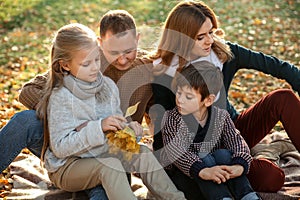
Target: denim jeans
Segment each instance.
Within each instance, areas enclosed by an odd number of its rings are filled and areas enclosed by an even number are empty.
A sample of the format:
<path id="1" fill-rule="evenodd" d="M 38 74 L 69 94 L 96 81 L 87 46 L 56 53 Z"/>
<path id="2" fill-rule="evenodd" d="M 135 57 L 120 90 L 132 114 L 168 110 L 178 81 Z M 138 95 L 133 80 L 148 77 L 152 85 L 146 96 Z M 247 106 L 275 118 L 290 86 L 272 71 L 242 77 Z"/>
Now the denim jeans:
<path id="1" fill-rule="evenodd" d="M 1 129 L 0 134 L 0 170 L 1 172 L 8 167 L 11 162 L 15 159 L 22 149 L 27 147 L 32 153 L 38 157 L 40 157 L 43 144 L 43 125 L 42 121 L 38 119 L 34 110 L 26 110 L 15 114 L 5 126 Z M 86 191 L 91 199 L 100 199 L 106 200 L 108 199 L 104 190 L 102 186 L 99 186 L 92 189 Z"/>
<path id="2" fill-rule="evenodd" d="M 12 162 L 21 151 L 22 149 L 27 147 L 32 153 L 39 157 L 40 157 L 41 151 L 43 144 L 43 123 L 38 119 L 34 110 L 26 110 L 15 114 L 6 125 L 1 129 L 0 134 L 0 170 L 1 172 L 8 167 L 11 162 Z"/>
<path id="3" fill-rule="evenodd" d="M 108 198 L 104 189 L 102 185 L 98 186 L 97 186 L 91 189 L 88 189 L 84 191 L 87 193 L 87 194 L 90 200 L 108 200 Z"/>
<path id="4" fill-rule="evenodd" d="M 256 195 L 251 186 L 245 174 L 242 174 L 241 176 L 231 179 L 224 183 L 218 184 L 211 181 L 208 181 L 198 178 L 195 179 L 202 192 L 203 196 L 207 199 L 219 199 L 230 198 L 234 197 L 234 199 L 243 199 L 243 197 L 250 193 L 254 195 L 254 199 L 258 199 L 257 195 Z M 214 152 L 208 154 L 202 159 L 206 166 L 211 167 L 218 165 L 231 165 L 231 158 L 232 154 L 229 150 L 223 149 L 219 149 Z"/>
<path id="5" fill-rule="evenodd" d="M 170 177 L 179 190 L 183 191 L 185 195 L 188 200 L 209 199 L 234 199 L 232 198 L 245 200 L 250 199 L 260 199 L 257 195 L 253 190 L 248 180 L 245 175 L 232 179 L 228 180 L 226 183 L 218 184 L 211 181 L 204 180 L 200 178 L 196 178 L 192 179 L 184 174 L 177 168 L 174 166 L 172 170 L 167 170 L 167 172 Z M 231 165 L 231 152 L 227 150 L 223 149 L 219 149 L 212 153 L 205 155 L 202 159 L 209 168 L 216 165 Z"/>

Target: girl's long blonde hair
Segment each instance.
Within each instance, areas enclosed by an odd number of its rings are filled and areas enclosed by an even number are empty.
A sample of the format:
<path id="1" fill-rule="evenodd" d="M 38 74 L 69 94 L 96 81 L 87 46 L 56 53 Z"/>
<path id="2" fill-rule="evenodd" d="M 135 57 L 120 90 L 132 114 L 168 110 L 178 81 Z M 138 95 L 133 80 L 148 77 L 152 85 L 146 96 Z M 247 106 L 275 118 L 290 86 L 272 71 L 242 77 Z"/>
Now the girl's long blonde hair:
<path id="1" fill-rule="evenodd" d="M 64 70 L 61 64 L 61 61 L 66 62 L 70 62 L 73 58 L 74 52 L 82 50 L 88 50 L 96 44 L 97 44 L 97 38 L 96 34 L 92 30 L 85 26 L 81 24 L 77 23 L 73 23 L 64 26 L 59 29 L 55 35 L 52 44 L 50 52 L 50 59 L 49 65 L 50 67 L 46 85 L 44 89 L 44 95 L 42 99 L 37 106 L 37 116 L 43 121 L 44 125 L 44 142 L 41 155 L 41 160 L 44 161 L 44 155 L 46 150 L 49 145 L 50 138 L 49 133 L 47 114 L 47 110 L 49 99 L 51 93 L 54 88 L 59 88 L 63 86 L 63 80 L 64 76 L 68 74 L 68 71 Z"/>
<path id="2" fill-rule="evenodd" d="M 214 38 L 214 43 L 212 44 L 212 48 L 219 58 L 223 63 L 229 60 L 233 57 L 231 52 L 229 46 L 222 42 L 221 40 L 224 36 L 224 31 L 218 28 L 218 21 L 216 16 L 212 9 L 208 7 L 205 3 L 201 2 L 189 1 L 185 1 L 177 4 L 170 12 L 166 20 L 160 41 L 159 42 L 158 48 L 154 55 L 150 56 L 151 59 L 161 58 L 162 60 L 161 65 L 154 66 L 154 74 L 158 75 L 162 73 L 166 70 L 166 66 L 170 66 L 172 59 L 175 54 L 179 56 L 179 72 L 186 63 L 190 53 L 195 41 L 197 33 L 207 18 L 211 20 L 213 26 L 214 32 L 213 36 Z"/>

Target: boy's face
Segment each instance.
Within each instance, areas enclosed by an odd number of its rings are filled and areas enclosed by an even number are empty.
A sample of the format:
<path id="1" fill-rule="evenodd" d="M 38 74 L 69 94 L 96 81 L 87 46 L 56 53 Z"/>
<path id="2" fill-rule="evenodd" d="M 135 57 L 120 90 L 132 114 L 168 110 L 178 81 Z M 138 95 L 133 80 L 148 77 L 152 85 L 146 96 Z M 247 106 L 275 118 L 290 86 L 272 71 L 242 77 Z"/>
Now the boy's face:
<path id="1" fill-rule="evenodd" d="M 176 104 L 181 115 L 182 114 L 183 115 L 194 114 L 202 109 L 206 108 L 204 104 L 205 104 L 204 101 L 201 101 L 201 95 L 199 91 L 189 86 L 184 86 L 182 87 L 178 87 L 176 93 Z"/>
<path id="2" fill-rule="evenodd" d="M 105 35 L 100 39 L 100 43 L 103 53 L 109 64 L 111 64 L 120 70 L 127 70 L 135 59 L 137 54 L 137 49 L 139 37 L 139 35 L 136 35 L 129 31 L 125 33 L 118 34 L 114 34 L 110 31 L 107 31 Z"/>

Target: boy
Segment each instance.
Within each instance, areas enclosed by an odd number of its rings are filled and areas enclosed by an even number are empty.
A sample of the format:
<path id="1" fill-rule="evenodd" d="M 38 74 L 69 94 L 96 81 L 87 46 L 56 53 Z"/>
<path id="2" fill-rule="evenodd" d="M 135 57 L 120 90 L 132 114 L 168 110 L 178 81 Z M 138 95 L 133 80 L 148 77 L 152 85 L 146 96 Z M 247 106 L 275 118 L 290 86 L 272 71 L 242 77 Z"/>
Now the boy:
<path id="1" fill-rule="evenodd" d="M 179 190 L 183 191 L 188 199 L 218 199 L 229 198 L 240 199 L 244 198 L 259 199 L 257 195 L 253 190 L 246 176 L 250 166 L 251 158 L 249 147 L 234 126 L 227 111 L 216 107 L 212 105 L 218 93 L 222 87 L 222 74 L 220 70 L 212 64 L 206 61 L 200 61 L 189 65 L 176 75 L 172 83 L 176 92 L 176 107 L 172 110 L 167 111 L 164 116 L 162 126 L 163 140 L 165 149 L 161 155 L 165 165 L 169 165 L 169 175 Z"/>

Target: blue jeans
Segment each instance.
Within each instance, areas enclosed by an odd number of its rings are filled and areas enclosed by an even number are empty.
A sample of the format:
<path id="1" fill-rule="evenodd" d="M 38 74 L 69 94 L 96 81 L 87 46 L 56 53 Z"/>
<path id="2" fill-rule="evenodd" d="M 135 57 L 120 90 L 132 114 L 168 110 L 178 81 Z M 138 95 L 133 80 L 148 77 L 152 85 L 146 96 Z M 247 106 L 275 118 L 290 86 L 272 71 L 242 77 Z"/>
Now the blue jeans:
<path id="1" fill-rule="evenodd" d="M 15 114 L 6 125 L 1 129 L 0 134 L 0 170 L 1 172 L 9 166 L 9 165 L 16 157 L 21 151 L 22 149 L 27 147 L 32 153 L 39 157 L 40 157 L 41 152 L 43 144 L 43 123 L 38 119 L 34 110 L 26 110 Z"/>
<path id="2" fill-rule="evenodd" d="M 231 179 L 224 183 L 219 184 L 209 181 L 198 178 L 195 179 L 203 195 L 207 199 L 222 199 L 226 198 L 230 199 L 234 196 L 234 199 L 245 199 L 244 197 L 252 196 L 251 199 L 259 199 L 256 194 L 253 190 L 245 174 L 242 174 L 241 176 Z M 232 165 L 231 158 L 232 154 L 229 150 L 223 149 L 219 149 L 214 152 L 207 155 L 202 159 L 207 167 L 212 167 L 218 165 Z"/>
<path id="3" fill-rule="evenodd" d="M 4 127 L 0 130 L 0 170 L 1 172 L 8 167 L 11 162 L 15 159 L 22 149 L 27 147 L 32 153 L 38 157 L 40 157 L 43 144 L 43 125 L 42 121 L 37 118 L 35 110 L 26 110 L 15 114 Z M 108 199 L 104 190 L 102 186 L 98 186 L 94 188 L 86 191 L 90 199 L 96 199 L 107 200 Z"/>
<path id="4" fill-rule="evenodd" d="M 257 195 L 253 190 L 246 176 L 242 175 L 236 178 L 228 180 L 226 183 L 218 184 L 211 181 L 204 180 L 200 178 L 196 178 L 192 179 L 186 175 L 177 168 L 173 166 L 172 170 L 166 170 L 168 174 L 178 189 L 182 191 L 185 195 L 188 200 L 209 199 L 233 199 L 231 198 L 246 200 L 251 199 L 251 200 L 260 198 Z M 209 167 L 217 165 L 231 165 L 231 152 L 227 150 L 223 149 L 219 149 L 212 153 L 205 155 L 202 159 L 205 164 Z"/>
<path id="5" fill-rule="evenodd" d="M 90 200 L 108 200 L 108 198 L 104 189 L 102 185 L 98 186 L 97 186 L 91 189 L 85 190 L 85 191 L 87 194 Z"/>

